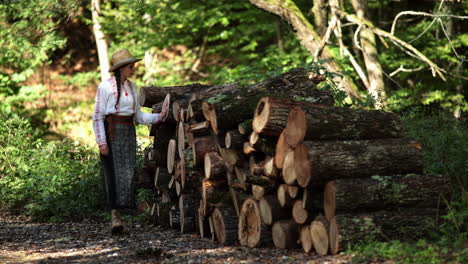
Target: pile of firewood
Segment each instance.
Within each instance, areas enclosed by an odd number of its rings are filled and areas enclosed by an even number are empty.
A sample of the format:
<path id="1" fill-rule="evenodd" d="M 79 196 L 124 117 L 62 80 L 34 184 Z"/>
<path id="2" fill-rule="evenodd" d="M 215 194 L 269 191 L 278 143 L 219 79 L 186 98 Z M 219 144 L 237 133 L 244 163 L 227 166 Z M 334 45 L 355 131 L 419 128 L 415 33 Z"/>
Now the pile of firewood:
<path id="1" fill-rule="evenodd" d="M 365 238 L 388 239 L 419 230 L 437 215 L 441 195 L 448 194 L 449 180 L 441 175 L 424 175 L 421 145 L 414 140 L 404 137 L 400 118 L 392 113 L 373 110 L 363 110 L 333 106 L 334 99 L 331 93 L 316 89 L 317 84 L 324 80 L 322 75 L 313 75 L 302 67 L 258 83 L 242 86 L 235 83 L 216 86 L 208 86 L 197 84 L 174 87 L 143 87 L 140 92 L 140 104 L 157 110 L 167 93 L 172 97 L 172 110 L 166 122 L 153 126 L 149 135 L 154 136 L 154 145 L 146 150 L 142 178 L 150 179 L 155 191 L 155 199 L 152 212 L 158 224 L 179 228 L 181 232 L 195 232 L 224 244 L 238 243 L 251 247 L 273 244 L 279 248 L 291 248 L 301 246 L 307 253 L 314 249 L 319 254 L 335 254 L 348 244 Z"/>

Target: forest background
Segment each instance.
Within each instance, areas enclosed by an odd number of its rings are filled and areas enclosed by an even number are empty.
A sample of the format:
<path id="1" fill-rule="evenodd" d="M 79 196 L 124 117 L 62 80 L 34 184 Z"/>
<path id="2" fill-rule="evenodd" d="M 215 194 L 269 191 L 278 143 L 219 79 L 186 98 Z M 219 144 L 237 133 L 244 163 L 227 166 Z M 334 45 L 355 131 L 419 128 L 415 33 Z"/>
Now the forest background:
<path id="1" fill-rule="evenodd" d="M 234 82 L 247 83 L 257 81 L 299 66 L 327 74 L 328 80 L 319 88 L 334 91 L 337 106 L 386 110 L 400 114 L 404 122 L 406 134 L 417 139 L 423 144 L 426 174 L 445 174 L 452 179 L 453 195 L 440 201 L 448 210 L 437 224 L 418 241 L 366 241 L 348 250 L 364 257 L 408 261 L 401 256 L 418 255 L 429 257 L 434 263 L 456 261 L 467 255 L 468 181 L 467 77 L 466 60 L 468 42 L 467 25 L 468 4 L 464 1 L 396 0 L 283 0 L 195 0 L 87 0 L 36 1 L 24 0 L 1 0 L 0 5 L 0 195 L 0 209 L 30 217 L 34 220 L 60 221 L 102 217 L 104 191 L 99 173 L 98 157 L 91 126 L 91 117 L 96 86 L 106 74 L 104 60 L 99 60 L 96 40 L 102 32 L 107 54 L 126 47 L 137 57 L 141 58 L 134 81 L 138 87 L 145 85 L 170 86 L 194 83 L 219 84 Z M 140 149 L 149 144 L 148 127 L 140 126 L 138 130 Z M 146 195 L 140 192 L 140 200 Z"/>

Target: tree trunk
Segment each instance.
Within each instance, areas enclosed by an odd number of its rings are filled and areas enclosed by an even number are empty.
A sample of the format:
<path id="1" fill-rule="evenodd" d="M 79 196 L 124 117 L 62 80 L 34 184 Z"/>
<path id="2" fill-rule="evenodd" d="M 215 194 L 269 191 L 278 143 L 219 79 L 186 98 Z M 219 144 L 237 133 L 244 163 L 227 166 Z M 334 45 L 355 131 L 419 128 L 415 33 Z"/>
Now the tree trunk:
<path id="1" fill-rule="evenodd" d="M 417 141 L 406 138 L 398 139 L 386 139 L 370 140 L 348 141 L 306 141 L 295 149 L 286 155 L 293 155 L 292 159 L 286 157 L 283 169 L 283 178 L 292 178 L 296 179 L 300 187 L 307 187 L 312 180 L 316 184 L 335 179 L 346 178 L 355 178 L 368 177 L 374 175 L 390 175 L 414 173 L 418 174 L 422 174 L 423 164 L 421 146 Z"/>
<path id="2" fill-rule="evenodd" d="M 283 249 L 296 248 L 298 245 L 297 241 L 299 237 L 299 226 L 292 220 L 281 220 L 273 223 L 272 234 L 273 240 L 275 247 Z"/>
<path id="3" fill-rule="evenodd" d="M 323 36 L 325 33 L 327 29 L 328 20 L 327 17 L 327 13 L 326 0 L 314 0 L 313 3 L 312 13 L 314 14 L 314 19 L 315 25 L 317 29 L 317 32 L 319 36 Z"/>
<path id="4" fill-rule="evenodd" d="M 214 152 L 209 152 L 205 154 L 204 163 L 205 177 L 206 179 L 217 180 L 226 180 L 226 175 L 227 169 L 224 161 L 218 153 Z"/>
<path id="5" fill-rule="evenodd" d="M 428 231 L 433 230 L 434 225 L 437 226 L 438 217 L 444 212 L 440 212 L 435 208 L 403 208 L 392 211 L 381 211 L 365 213 L 341 214 L 337 214 L 335 217 L 338 234 L 338 243 L 340 248 L 347 248 L 348 246 L 368 240 L 388 241 L 393 239 L 402 240 L 416 240 L 426 235 Z"/>
<path id="6" fill-rule="evenodd" d="M 386 95 L 383 74 L 383 70 L 378 58 L 378 52 L 374 32 L 365 26 L 360 30 L 360 41 L 362 53 L 366 67 L 369 83 L 368 92 L 375 101 L 374 106 L 378 109 L 386 108 Z M 369 21 L 367 14 L 367 0 L 352 0 L 351 2 L 356 12 L 358 18 L 365 21 Z"/>
<path id="7" fill-rule="evenodd" d="M 312 100 L 316 100 L 316 94 L 322 95 L 324 92 L 317 91 L 316 87 L 319 82 L 323 81 L 323 77 L 320 75 L 310 77 L 310 72 L 303 68 L 295 68 L 282 74 L 248 86 L 240 87 L 235 87 L 231 90 L 226 90 L 222 93 L 218 93 L 207 99 L 207 102 L 211 104 L 205 115 L 206 119 L 210 121 L 213 130 L 217 135 L 221 129 L 226 131 L 238 128 L 239 123 L 251 118 L 260 98 L 273 95 L 277 98 L 281 98 L 294 99 L 298 97 L 304 98 Z"/>
<path id="8" fill-rule="evenodd" d="M 99 63 L 101 75 L 101 81 L 104 81 L 110 78 L 110 74 L 109 72 L 110 66 L 109 62 L 107 44 L 104 33 L 103 33 L 99 19 L 101 12 L 100 4 L 100 0 L 91 0 L 92 21 L 93 23 L 93 31 L 96 43 L 98 54 Z"/>
<path id="9" fill-rule="evenodd" d="M 243 203 L 241 208 L 239 221 L 238 224 L 238 235 L 239 241 L 242 246 L 246 246 L 252 248 L 257 247 L 261 245 L 266 245 L 270 244 L 272 239 L 271 230 L 262 224 L 262 220 L 258 203 L 252 198 L 247 198 Z"/>
<path id="10" fill-rule="evenodd" d="M 199 196 L 197 192 L 193 194 L 182 194 L 179 198 L 180 232 L 182 233 L 193 232 L 196 228 L 195 224 L 197 220 L 198 215 L 195 209 L 199 207 Z"/>
<path id="11" fill-rule="evenodd" d="M 304 108 L 318 104 L 332 106 L 334 105 L 334 99 L 332 93 L 317 90 L 314 96 L 315 101 L 311 102 L 296 101 L 285 99 L 281 99 L 266 97 L 261 98 L 256 107 L 252 124 L 254 131 L 259 134 L 269 136 L 279 136 L 285 127 L 287 122 L 289 113 L 292 108 L 298 106 Z"/>
<path id="12" fill-rule="evenodd" d="M 208 86 L 197 83 L 189 85 L 181 86 L 163 87 L 149 86 L 140 88 L 139 100 L 139 104 L 144 107 L 150 107 L 154 104 L 163 101 L 166 95 L 170 94 L 173 101 L 180 99 L 186 99 L 190 98 L 191 94 L 199 92 L 213 86 Z"/>
<path id="13" fill-rule="evenodd" d="M 443 199 L 451 200 L 448 196 L 450 191 L 450 179 L 443 175 L 425 175 L 410 174 L 406 175 L 384 176 L 376 175 L 369 178 L 343 179 L 339 179 L 327 183 L 325 187 L 324 204 L 325 214 L 327 219 L 331 219 L 335 214 L 336 210 L 339 213 L 371 211 L 394 208 L 413 207 L 421 208 L 425 207 L 430 208 L 436 208 L 443 205 Z"/>
<path id="14" fill-rule="evenodd" d="M 291 217 L 290 211 L 286 209 L 281 207 L 275 195 L 267 195 L 260 200 L 259 205 L 261 217 L 263 222 L 267 225 L 271 225 L 275 222 L 279 220 L 286 219 Z"/>
<path id="15" fill-rule="evenodd" d="M 218 150 L 217 149 L 213 141 L 211 136 L 206 136 L 198 138 L 194 138 L 192 147 L 193 155 L 195 163 L 195 166 L 199 167 L 204 166 L 204 158 L 206 153 L 212 152 L 216 152 Z"/>
<path id="16" fill-rule="evenodd" d="M 216 237 L 218 242 L 225 245 L 230 245 L 234 244 L 237 240 L 237 233 L 238 219 L 236 215 L 235 211 L 233 207 L 229 205 L 224 204 L 222 205 L 218 205 L 213 211 L 211 215 L 213 222 L 214 229 Z"/>
<path id="17" fill-rule="evenodd" d="M 322 255 L 322 256 L 327 254 L 329 246 L 329 223 L 327 219 L 323 216 L 318 216 L 311 222 L 310 227 L 311 236 L 315 250 L 316 250 L 317 254 Z"/>
<path id="18" fill-rule="evenodd" d="M 296 107 L 290 111 L 289 116 L 285 130 L 286 140 L 291 147 L 295 147 L 304 140 L 345 140 L 395 138 L 403 137 L 403 132 L 402 123 L 400 117 L 393 113 L 374 110 L 361 110 L 343 107 L 328 107 L 317 105 L 311 105 L 303 108 Z"/>
<path id="19" fill-rule="evenodd" d="M 275 0 L 248 0 L 253 4 L 260 8 L 272 13 L 280 16 L 293 26 L 295 32 L 302 45 L 313 55 L 319 48 L 321 39 L 307 19 L 292 0 L 285 0 L 281 1 Z M 343 71 L 341 67 L 336 63 L 332 54 L 326 46 L 321 54 L 320 59 L 328 61 L 323 64 L 329 72 L 338 73 Z M 349 77 L 344 76 L 340 81 L 336 76 L 334 80 L 338 85 L 342 89 L 350 96 L 355 97 L 359 97 L 356 85 L 352 81 Z"/>

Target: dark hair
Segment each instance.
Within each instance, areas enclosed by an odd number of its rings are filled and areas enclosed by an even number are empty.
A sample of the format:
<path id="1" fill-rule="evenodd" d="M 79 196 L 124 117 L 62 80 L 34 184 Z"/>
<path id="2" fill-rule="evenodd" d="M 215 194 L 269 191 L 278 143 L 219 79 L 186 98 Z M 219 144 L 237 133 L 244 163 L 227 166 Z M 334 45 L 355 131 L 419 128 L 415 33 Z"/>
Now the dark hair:
<path id="1" fill-rule="evenodd" d="M 117 100 L 115 106 L 116 110 L 120 99 L 121 93 L 121 75 L 120 68 L 119 68 L 114 71 L 114 74 L 116 79 L 117 89 L 118 96 L 117 94 Z"/>

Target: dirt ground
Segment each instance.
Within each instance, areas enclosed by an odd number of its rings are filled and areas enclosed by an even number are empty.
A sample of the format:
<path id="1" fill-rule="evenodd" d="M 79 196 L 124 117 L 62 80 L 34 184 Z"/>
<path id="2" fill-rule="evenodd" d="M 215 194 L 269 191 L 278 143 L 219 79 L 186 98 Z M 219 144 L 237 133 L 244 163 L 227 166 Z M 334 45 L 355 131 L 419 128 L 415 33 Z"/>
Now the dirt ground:
<path id="1" fill-rule="evenodd" d="M 314 253 L 306 254 L 301 249 L 283 250 L 272 248 L 248 248 L 237 245 L 231 246 L 224 246 L 208 239 L 202 238 L 195 234 L 182 234 L 175 230 L 170 230 L 135 222 L 129 225 L 129 233 L 116 236 L 110 235 L 108 223 L 85 221 L 77 223 L 32 223 L 19 218 L 0 215 L 0 263 L 18 264 L 31 263 L 43 264 L 56 263 L 186 263 L 299 263 L 314 264 L 318 263 L 333 264 L 351 263 L 351 256 L 344 254 L 332 256 L 318 256 Z"/>

